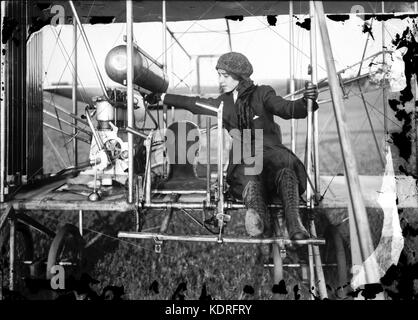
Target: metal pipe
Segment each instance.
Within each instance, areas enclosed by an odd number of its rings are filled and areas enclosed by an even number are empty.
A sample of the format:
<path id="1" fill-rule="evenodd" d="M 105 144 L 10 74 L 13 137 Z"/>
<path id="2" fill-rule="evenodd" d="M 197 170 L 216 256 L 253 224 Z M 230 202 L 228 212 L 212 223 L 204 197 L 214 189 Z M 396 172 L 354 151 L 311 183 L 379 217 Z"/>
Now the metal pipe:
<path id="1" fill-rule="evenodd" d="M 76 20 L 76 23 L 79 28 L 84 42 L 89 56 L 92 63 L 101 88 L 104 96 L 108 99 L 109 99 L 104 81 L 102 77 L 92 50 L 86 34 L 83 26 L 80 20 L 77 12 L 74 6 L 73 1 L 69 0 L 69 4 L 71 8 L 73 15 Z M 127 0 L 128 3 L 129 0 Z"/>
<path id="2" fill-rule="evenodd" d="M 132 0 L 126 0 L 126 21 L 127 43 L 126 50 L 127 48 L 127 105 L 128 127 L 134 127 L 133 110 L 133 15 Z M 133 203 L 133 178 L 134 180 L 133 171 L 133 134 L 128 131 L 128 203 Z"/>
<path id="3" fill-rule="evenodd" d="M 73 135 L 66 132 L 60 129 L 48 124 L 44 122 L 43 121 L 43 126 L 51 129 L 58 132 L 63 133 L 63 134 L 68 136 L 73 137 Z M 75 138 L 88 144 L 90 144 L 90 141 L 81 137 L 76 136 Z"/>
<path id="4" fill-rule="evenodd" d="M 289 61 L 290 71 L 290 99 L 295 99 L 293 94 L 295 90 L 294 67 L 294 38 L 293 15 L 293 1 L 289 1 L 289 45 L 290 53 L 289 57 L 290 57 Z M 295 119 L 291 119 L 290 128 L 291 150 L 294 154 L 296 151 L 296 140 L 295 123 Z"/>
<path id="5" fill-rule="evenodd" d="M 144 239 L 154 239 L 162 241 L 170 240 L 177 241 L 204 242 L 218 242 L 217 236 L 205 235 L 200 236 L 190 235 L 169 235 L 157 233 L 145 232 L 118 232 L 118 238 Z M 224 237 L 222 242 L 226 243 L 257 244 L 274 244 L 283 245 L 283 246 L 292 244 L 305 245 L 310 244 L 321 245 L 325 245 L 325 240 L 316 239 L 298 240 L 291 240 L 287 238 L 266 238 L 262 239 L 250 238 Z"/>
<path id="6" fill-rule="evenodd" d="M 312 117 L 313 109 L 313 102 L 310 98 L 307 101 L 307 138 L 305 156 L 307 176 L 308 180 L 312 178 L 312 133 L 313 115 Z M 310 9 L 311 28 L 310 33 L 310 69 L 311 83 L 314 84 L 316 77 L 315 63 L 316 61 L 315 38 L 314 17 L 314 13 L 313 2 L 309 1 Z M 312 208 L 314 203 L 312 196 L 313 191 L 309 184 L 309 180 L 307 183 L 308 186 L 306 190 L 306 193 L 308 208 Z"/>
<path id="7" fill-rule="evenodd" d="M 141 132 L 140 132 L 137 130 L 130 127 L 126 127 L 125 130 L 130 133 L 134 134 L 141 137 L 145 139 L 148 137 L 147 135 Z"/>
<path id="8" fill-rule="evenodd" d="M 206 175 L 206 203 L 209 204 L 210 202 L 210 175 L 210 167 L 211 163 L 210 152 L 210 145 L 211 141 L 210 136 L 210 119 L 207 115 L 206 120 L 206 140 L 207 138 L 206 144 L 207 142 L 206 151 L 207 158 Z"/>
<path id="9" fill-rule="evenodd" d="M 328 30 L 326 24 L 324 11 L 322 2 L 316 0 L 315 4 L 323 46 L 325 61 L 326 62 L 331 94 L 333 101 L 333 106 L 340 143 L 345 171 L 347 184 L 349 193 L 350 205 L 352 207 L 354 220 L 358 233 L 359 240 L 363 262 L 373 251 L 373 246 L 371 238 L 369 224 L 360 185 L 359 180 L 356 162 L 346 126 L 345 121 L 345 114 L 344 103 L 338 81 Z M 373 281 L 379 278 L 375 271 L 366 263 L 366 279 Z"/>
<path id="10" fill-rule="evenodd" d="M 164 73 L 167 73 L 167 29 L 166 10 L 166 1 L 164 0 L 162 2 L 162 22 L 163 26 L 162 30 L 163 46 L 163 69 Z"/>
<path id="11" fill-rule="evenodd" d="M 163 149 L 163 176 L 165 180 L 167 177 L 167 169 L 166 164 L 167 150 L 166 145 L 164 142 Z M 163 105 L 163 131 L 166 135 L 168 125 L 167 120 L 167 106 L 165 105 Z"/>
<path id="12" fill-rule="evenodd" d="M 163 202 L 157 202 L 145 204 L 143 208 L 153 208 L 164 209 L 174 207 L 172 208 L 180 209 L 184 208 L 185 209 L 203 209 L 203 205 L 202 202 L 194 202 L 180 201 L 182 202 L 168 204 Z M 224 203 L 223 208 L 227 210 L 240 210 L 245 209 L 244 204 L 234 203 Z M 277 204 L 270 204 L 266 206 L 269 208 L 282 209 L 284 206 Z M 206 204 L 206 208 L 214 209 L 218 206 L 212 203 Z M 306 205 L 300 205 L 299 208 L 306 208 Z M 168 195 L 168 189 L 167 192 Z M 161 193 L 164 194 L 166 193 Z"/>
<path id="13" fill-rule="evenodd" d="M 315 286 L 315 276 L 314 267 L 313 250 L 312 245 L 308 245 L 308 252 L 309 270 L 309 278 L 310 290 L 314 290 Z M 315 300 L 314 299 L 313 295 L 310 296 L 311 300 Z"/>
<path id="14" fill-rule="evenodd" d="M 73 62 L 74 71 L 73 75 L 72 90 L 72 113 L 76 116 L 78 112 L 77 99 L 77 90 L 78 82 L 77 84 L 78 70 L 78 56 L 77 58 L 78 53 L 77 32 L 77 24 L 76 20 L 73 15 L 73 43 L 74 47 Z M 74 166 L 77 166 L 78 162 L 78 140 L 73 138 L 74 161 Z M 76 136 L 78 132 L 77 131 L 77 121 L 78 120 L 74 119 L 73 135 Z"/>
<path id="15" fill-rule="evenodd" d="M 218 132 L 218 146 L 217 150 L 218 160 L 218 199 L 218 208 L 219 230 L 218 241 L 222 241 L 223 219 L 224 208 L 223 179 L 223 100 L 219 107 L 217 116 Z"/>
<path id="16" fill-rule="evenodd" d="M 10 291 L 14 291 L 15 281 L 15 253 L 16 255 L 15 245 L 16 235 L 15 237 L 16 227 L 16 220 L 12 217 L 10 220 L 9 251 L 9 289 Z"/>
<path id="17" fill-rule="evenodd" d="M 151 193 L 154 194 L 162 194 L 160 195 L 166 194 L 170 194 L 168 195 L 174 194 L 178 194 L 182 195 L 189 194 L 206 194 L 207 191 L 205 190 L 165 190 L 153 189 Z"/>
<path id="18" fill-rule="evenodd" d="M 319 171 L 317 167 L 319 161 L 318 152 L 318 132 L 317 128 L 318 124 L 318 112 L 313 112 L 312 108 L 313 106 L 313 100 L 308 100 L 308 136 L 307 149 L 308 179 L 312 176 L 311 159 L 312 142 L 313 144 L 314 166 L 315 188 L 314 192 L 318 191 L 319 181 Z M 314 0 L 309 2 L 310 8 L 311 27 L 310 34 L 311 79 L 312 84 L 317 85 L 317 52 L 316 39 L 317 17 L 315 10 Z M 310 256 L 310 262 L 315 261 L 315 265 L 316 277 L 318 285 L 319 294 L 321 299 L 327 298 L 327 292 L 325 284 L 325 280 L 321 264 L 318 246 L 309 245 L 309 253 L 313 255 L 313 260 Z M 314 205 L 314 198 L 308 191 L 311 188 L 307 187 L 307 192 L 308 207 L 312 209 Z M 310 221 L 310 233 L 313 238 L 317 238 L 314 221 Z M 312 273 L 312 266 L 310 266 L 310 270 Z M 313 119 L 309 117 L 310 113 Z"/>
<path id="19" fill-rule="evenodd" d="M 315 111 L 313 114 L 313 146 L 314 164 L 313 162 L 314 169 L 314 173 L 315 193 L 319 192 L 320 188 L 319 158 L 319 115 L 319 111 Z M 313 14 L 311 28 L 313 40 L 314 48 L 313 53 L 314 51 L 314 57 L 312 65 L 313 74 L 313 84 L 317 85 L 318 83 L 317 72 L 318 68 L 317 59 L 317 19 L 314 9 L 315 11 L 313 1 L 311 5 L 312 6 Z"/>
<path id="20" fill-rule="evenodd" d="M 73 123 L 70 122 L 60 118 L 59 121 L 68 125 L 90 136 L 92 136 L 92 134 L 91 132 L 79 127 Z M 46 110 L 43 110 L 43 113 L 52 117 L 58 120 L 55 114 L 52 113 Z M 73 135 L 76 135 L 77 133 L 78 132 L 74 133 L 73 131 Z"/>
<path id="21" fill-rule="evenodd" d="M 5 200 L 5 162 L 6 150 L 5 146 L 6 140 L 6 97 L 5 93 L 6 87 L 6 82 L 5 78 L 6 74 L 6 54 L 1 54 L 1 75 L 0 98 L 0 201 L 2 204 Z M 5 16 L 6 6 L 6 1 L 1 1 L 1 14 L 0 29 L 2 35 L 3 33 L 3 24 Z M 1 52 L 7 52 L 6 48 L 7 44 L 1 41 Z"/>
<path id="22" fill-rule="evenodd" d="M 82 238 L 83 236 L 83 210 L 79 210 L 79 231 Z"/>
<path id="23" fill-rule="evenodd" d="M 152 132 L 149 137 L 144 141 L 144 144 L 146 148 L 146 166 L 144 176 L 145 174 L 144 184 L 145 184 L 144 188 L 145 192 L 145 205 L 150 207 L 151 203 L 151 154 L 152 136 Z"/>
<path id="24" fill-rule="evenodd" d="M 387 77 L 385 76 L 384 75 L 383 82 L 382 90 L 383 108 L 383 114 L 384 120 L 383 118 L 384 132 L 384 141 L 385 153 L 388 146 L 388 142 L 387 144 L 388 138 L 388 133 L 387 112 L 387 100 L 386 81 Z M 386 60 L 385 57 L 385 22 L 383 19 L 381 23 L 382 25 L 382 53 L 383 51 L 382 57 L 383 67 L 385 67 Z M 381 2 L 382 14 L 384 14 L 385 10 L 385 6 L 384 1 Z"/>

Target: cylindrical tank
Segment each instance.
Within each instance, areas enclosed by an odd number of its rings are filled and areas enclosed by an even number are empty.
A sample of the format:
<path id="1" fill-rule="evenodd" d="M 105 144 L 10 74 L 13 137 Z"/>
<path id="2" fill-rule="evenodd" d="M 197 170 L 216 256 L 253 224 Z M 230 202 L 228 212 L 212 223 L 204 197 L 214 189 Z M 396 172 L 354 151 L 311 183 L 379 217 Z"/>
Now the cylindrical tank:
<path id="1" fill-rule="evenodd" d="M 163 70 L 156 65 L 135 48 L 133 50 L 134 84 L 155 93 L 161 93 L 166 92 L 169 84 L 167 75 L 163 71 Z M 126 45 L 121 45 L 110 50 L 105 59 L 105 69 L 107 74 L 112 80 L 126 86 L 127 62 L 127 54 Z"/>

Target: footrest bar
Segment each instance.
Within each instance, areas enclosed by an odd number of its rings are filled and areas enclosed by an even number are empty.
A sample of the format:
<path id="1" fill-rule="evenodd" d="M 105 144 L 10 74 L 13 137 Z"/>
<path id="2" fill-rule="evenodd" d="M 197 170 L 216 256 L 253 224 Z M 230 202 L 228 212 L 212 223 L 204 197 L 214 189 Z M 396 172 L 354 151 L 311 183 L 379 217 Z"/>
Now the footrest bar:
<path id="1" fill-rule="evenodd" d="M 119 232 L 118 235 L 119 238 L 144 239 L 155 239 L 161 241 L 178 241 L 201 242 L 218 242 L 218 237 L 210 235 L 171 235 L 155 233 L 141 232 Z M 228 237 L 223 237 L 223 243 L 231 243 L 254 244 L 271 244 L 288 245 L 292 244 L 305 245 L 325 245 L 325 239 L 316 239 L 296 240 L 292 240 L 284 238 L 250 238 Z"/>

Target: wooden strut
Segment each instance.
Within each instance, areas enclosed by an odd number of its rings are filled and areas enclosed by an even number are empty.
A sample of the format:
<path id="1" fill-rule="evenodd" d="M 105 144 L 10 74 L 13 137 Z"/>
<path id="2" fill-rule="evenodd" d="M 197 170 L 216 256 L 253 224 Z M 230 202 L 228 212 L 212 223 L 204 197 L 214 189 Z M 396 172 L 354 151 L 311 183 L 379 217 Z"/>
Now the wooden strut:
<path id="1" fill-rule="evenodd" d="M 323 5 L 321 1 L 315 1 L 315 4 L 322 41 L 331 94 L 333 101 L 333 106 L 342 155 L 345 171 L 345 175 L 349 193 L 350 205 L 352 209 L 354 221 L 357 228 L 361 254 L 363 261 L 368 257 L 373 250 L 373 246 L 371 238 L 369 224 L 359 181 L 357 166 L 356 161 L 346 125 L 345 120 L 345 115 L 344 102 L 338 80 L 329 36 L 324 13 Z M 373 282 L 377 277 L 376 271 L 367 264 L 365 265 L 366 273 L 366 277 L 368 281 Z"/>
<path id="2" fill-rule="evenodd" d="M 318 137 L 318 112 L 313 112 L 312 108 L 313 104 L 313 100 L 308 100 L 308 122 L 307 126 L 308 130 L 307 153 L 307 165 L 308 181 L 313 173 L 315 180 L 315 188 L 307 187 L 307 197 L 309 210 L 314 208 L 314 197 L 317 189 L 319 191 L 319 176 Z M 327 292 L 320 254 L 319 247 L 317 246 L 309 245 L 308 247 L 310 271 L 310 281 L 311 289 L 317 285 L 320 298 L 323 299 L 327 298 Z M 311 80 L 312 84 L 317 85 L 317 52 L 316 39 L 317 17 L 315 13 L 315 8 L 314 1 L 309 1 L 310 9 L 311 24 L 310 37 L 311 74 Z M 313 219 L 309 224 L 309 230 L 312 237 L 317 237 L 316 228 Z M 311 158 L 312 154 L 314 155 L 313 172 Z M 315 262 L 315 269 L 313 266 L 313 262 Z"/>

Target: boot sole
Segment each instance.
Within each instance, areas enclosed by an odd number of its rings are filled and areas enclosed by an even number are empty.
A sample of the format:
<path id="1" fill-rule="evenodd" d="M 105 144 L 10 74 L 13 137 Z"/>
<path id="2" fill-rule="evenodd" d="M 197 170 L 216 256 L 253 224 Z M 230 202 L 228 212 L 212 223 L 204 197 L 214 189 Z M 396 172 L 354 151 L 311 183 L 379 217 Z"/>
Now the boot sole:
<path id="1" fill-rule="evenodd" d="M 245 227 L 248 234 L 252 237 L 260 236 L 263 233 L 264 229 L 264 225 L 263 221 L 258 213 L 253 209 L 249 209 L 246 211 L 245 220 Z"/>

